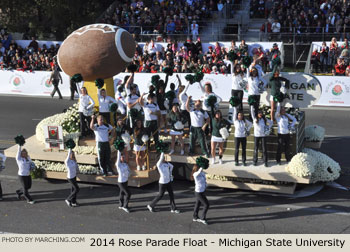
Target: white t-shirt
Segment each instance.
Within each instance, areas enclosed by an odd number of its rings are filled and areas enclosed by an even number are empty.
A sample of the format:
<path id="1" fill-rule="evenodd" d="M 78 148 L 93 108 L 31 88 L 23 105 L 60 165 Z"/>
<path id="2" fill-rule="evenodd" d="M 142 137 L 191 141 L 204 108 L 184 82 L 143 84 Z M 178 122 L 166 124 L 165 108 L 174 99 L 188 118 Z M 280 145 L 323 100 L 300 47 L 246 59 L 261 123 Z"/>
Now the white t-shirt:
<path id="1" fill-rule="evenodd" d="M 109 142 L 109 131 L 112 130 L 113 130 L 113 128 L 112 126 L 108 124 L 109 125 L 102 124 L 104 125 L 100 126 L 97 124 L 94 125 L 94 130 L 96 143 L 99 142 Z"/>
<path id="2" fill-rule="evenodd" d="M 120 150 L 119 152 L 118 150 L 116 166 L 118 173 L 118 181 L 119 183 L 123 183 L 128 181 L 128 176 L 129 178 L 130 172 L 129 167 L 127 163 L 124 163 L 120 162 L 121 156 Z"/>
<path id="3" fill-rule="evenodd" d="M 157 167 L 160 174 L 159 183 L 162 184 L 166 184 L 172 181 L 172 175 L 173 165 L 170 163 L 165 163 L 164 160 L 164 153 L 162 152 L 159 160 L 157 163 Z"/>
<path id="4" fill-rule="evenodd" d="M 76 177 L 77 172 L 78 168 L 78 165 L 76 161 L 70 159 L 70 154 L 71 156 L 72 151 L 73 150 L 69 149 L 67 157 L 65 161 L 65 164 L 67 168 L 67 177 L 68 179 L 72 179 Z"/>
<path id="5" fill-rule="evenodd" d="M 158 119 L 157 115 L 150 114 L 155 112 L 157 111 L 160 111 L 159 106 L 157 104 L 153 103 L 148 103 L 148 102 L 144 105 L 143 109 L 144 108 L 145 121 L 149 121 L 156 120 Z"/>
<path id="6" fill-rule="evenodd" d="M 206 189 L 207 184 L 206 181 L 206 177 L 205 173 L 204 173 L 202 168 L 201 167 L 198 171 L 193 174 L 194 179 L 195 183 L 195 192 L 200 193 L 204 192 Z"/>
<path id="7" fill-rule="evenodd" d="M 117 101 L 113 98 L 109 96 L 104 97 L 99 94 L 100 92 L 100 90 L 98 90 L 99 109 L 99 112 L 103 113 L 110 112 L 109 107 L 109 105 L 113 103 L 117 103 Z"/>
<path id="8" fill-rule="evenodd" d="M 186 93 L 188 89 L 190 84 L 188 82 L 185 86 L 184 90 L 179 94 L 179 98 L 180 108 L 182 110 L 186 110 L 186 102 L 188 98 L 187 94 Z"/>
<path id="9" fill-rule="evenodd" d="M 137 95 L 128 95 L 126 99 L 126 103 L 128 104 L 128 103 L 132 104 L 136 102 L 139 98 L 139 96 Z M 139 104 L 137 104 L 133 107 L 131 108 L 135 108 L 137 109 L 141 108 Z M 130 109 L 127 105 L 127 110 L 129 113 Z"/>
<path id="10" fill-rule="evenodd" d="M 192 110 L 190 113 L 191 125 L 194 127 L 203 127 L 204 123 L 205 125 L 205 120 L 210 117 L 206 111 L 198 110 Z"/>
<path id="11" fill-rule="evenodd" d="M 31 159 L 29 157 L 26 159 L 21 157 L 21 150 L 22 152 L 21 146 L 18 146 L 18 150 L 16 158 L 16 161 L 19 169 L 18 171 L 18 175 L 21 176 L 29 176 L 30 174 Z"/>

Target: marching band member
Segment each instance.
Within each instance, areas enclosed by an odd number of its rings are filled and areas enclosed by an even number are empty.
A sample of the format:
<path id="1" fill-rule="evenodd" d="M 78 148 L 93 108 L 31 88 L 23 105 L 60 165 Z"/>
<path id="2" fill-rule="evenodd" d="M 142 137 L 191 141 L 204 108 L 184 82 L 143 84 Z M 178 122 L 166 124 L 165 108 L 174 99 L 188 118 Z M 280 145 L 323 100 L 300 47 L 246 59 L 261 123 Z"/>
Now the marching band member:
<path id="1" fill-rule="evenodd" d="M 80 126 L 81 136 L 87 136 L 89 133 L 89 127 L 91 119 L 90 116 L 91 116 L 93 112 L 92 111 L 95 104 L 95 103 L 92 98 L 88 95 L 87 89 L 84 87 L 77 89 L 79 94 L 79 106 L 78 110 L 80 119 Z"/>
<path id="2" fill-rule="evenodd" d="M 119 198 L 119 202 L 120 204 L 119 209 L 121 209 L 128 213 L 130 212 L 129 209 L 128 205 L 131 195 L 131 194 L 128 188 L 128 180 L 130 173 L 129 167 L 127 163 L 125 161 L 124 157 L 118 149 L 118 151 L 116 165 L 116 166 L 118 173 L 118 184 L 120 191 Z"/>
<path id="3" fill-rule="evenodd" d="M 270 120 L 266 118 L 261 110 L 258 111 L 256 115 L 253 105 L 251 108 L 251 114 L 253 119 L 254 135 L 254 152 L 253 163 L 256 167 L 258 159 L 258 153 L 260 142 L 262 143 L 262 147 L 264 164 L 265 167 L 268 167 L 268 163 L 267 144 L 267 133 L 265 132 L 269 132 L 273 125 L 273 121 Z"/>
<path id="4" fill-rule="evenodd" d="M 180 141 L 181 146 L 181 150 L 180 154 L 183 155 L 184 155 L 184 147 L 183 132 L 184 128 L 182 122 L 183 120 L 182 115 L 179 110 L 179 108 L 177 104 L 173 104 L 171 112 L 169 114 L 169 123 L 171 124 L 171 128 L 170 133 L 172 140 L 171 145 L 171 149 L 169 153 L 169 155 L 170 155 L 174 153 L 175 145 L 175 139 L 177 135 L 179 141 Z M 178 127 L 178 124 L 180 124 L 180 127 Z"/>
<path id="5" fill-rule="evenodd" d="M 144 135 L 148 135 L 148 133 L 144 127 L 143 128 L 143 124 L 141 120 L 137 120 L 135 124 L 134 133 L 134 148 L 133 146 L 136 155 L 136 159 L 137 169 L 138 171 L 145 170 L 146 170 L 146 166 L 144 165 L 145 161 L 145 156 L 146 144 L 142 139 Z"/>
<path id="6" fill-rule="evenodd" d="M 286 157 L 287 163 L 291 160 L 290 153 L 290 138 L 289 127 L 293 127 L 296 123 L 296 118 L 293 116 L 287 113 L 286 112 L 284 107 L 282 107 L 282 109 L 280 104 L 277 105 L 277 110 L 275 114 L 275 118 L 277 122 L 278 128 L 278 144 L 276 156 L 276 160 L 279 166 L 281 163 L 281 159 L 282 147 Z M 291 124 L 289 124 L 289 121 L 291 121 Z"/>
<path id="7" fill-rule="evenodd" d="M 210 119 L 208 114 L 206 111 L 202 110 L 202 104 L 200 100 L 196 100 L 193 111 L 190 107 L 190 102 L 191 96 L 189 96 L 186 103 L 186 109 L 190 114 L 191 121 L 190 136 L 190 147 L 189 154 L 192 155 L 194 154 L 194 149 L 196 140 L 200 140 L 199 141 L 203 154 L 207 157 L 209 157 L 209 155 L 206 144 L 205 139 L 205 135 L 204 133 L 206 128 L 209 124 L 210 123 Z"/>
<path id="8" fill-rule="evenodd" d="M 154 199 L 147 207 L 151 213 L 155 211 L 154 207 L 160 199 L 161 200 L 166 190 L 168 192 L 170 200 L 171 212 L 172 213 L 180 213 L 180 212 L 176 207 L 174 199 L 174 195 L 172 185 L 173 178 L 172 173 L 173 167 L 172 163 L 164 162 L 164 152 L 162 152 L 159 160 L 157 163 L 157 168 L 159 172 L 160 176 L 159 181 L 159 192 L 157 196 Z"/>
<path id="9" fill-rule="evenodd" d="M 5 166 L 6 156 L 4 154 L 0 153 L 0 173 L 4 168 L 5 170 Z M 3 196 L 1 184 L 1 180 L 0 183 L 0 201 L 4 200 L 3 199 L 3 197 L 1 196 Z"/>
<path id="10" fill-rule="evenodd" d="M 153 135 L 154 142 L 157 143 L 159 139 L 159 134 L 158 130 L 159 126 L 158 117 L 160 117 L 160 109 L 156 102 L 156 98 L 155 94 L 152 93 L 147 96 L 147 101 L 145 105 L 144 100 L 145 93 L 144 92 L 141 96 L 140 101 L 140 105 L 143 107 L 145 119 L 145 128 L 149 133 L 151 137 Z"/>
<path id="11" fill-rule="evenodd" d="M 247 71 L 248 89 L 248 93 L 249 97 L 253 97 L 256 101 L 255 105 L 254 103 L 254 107 L 255 111 L 257 111 L 259 107 L 260 99 L 260 93 L 259 88 L 261 84 L 259 83 L 262 82 L 263 82 L 263 88 L 265 88 L 267 84 L 265 80 L 259 76 L 259 73 L 256 67 L 255 66 L 255 62 L 253 62 Z"/>
<path id="12" fill-rule="evenodd" d="M 235 165 L 238 166 L 239 164 L 238 158 L 239 154 L 239 148 L 241 144 L 242 146 L 242 161 L 244 166 L 246 166 L 246 149 L 247 137 L 252 126 L 252 123 L 244 118 L 243 110 L 238 112 L 236 107 L 234 107 L 234 112 L 233 116 L 235 131 L 234 136 L 235 134 Z"/>
<path id="13" fill-rule="evenodd" d="M 190 115 L 186 108 L 186 103 L 188 98 L 187 93 L 186 93 L 190 85 L 189 81 L 185 86 L 181 85 L 179 87 L 179 93 L 178 98 L 180 106 L 180 110 L 183 117 L 184 118 L 185 118 L 188 123 L 189 129 L 191 126 L 191 122 Z"/>
<path id="14" fill-rule="evenodd" d="M 117 103 L 117 101 L 113 98 L 111 96 L 107 96 L 106 94 L 106 90 L 104 89 L 98 89 L 98 93 L 99 109 L 99 114 L 103 116 L 105 119 L 107 124 L 110 124 L 110 110 L 109 106 L 114 103 Z"/>
<path id="15" fill-rule="evenodd" d="M 227 120 L 223 118 L 221 110 L 217 110 L 214 115 L 213 122 L 212 120 L 212 124 L 213 130 L 212 128 L 211 146 L 212 164 L 215 164 L 216 150 L 216 146 L 219 145 L 219 164 L 222 164 L 223 151 L 224 145 L 224 139 L 220 133 L 220 129 L 223 128 L 229 128 L 230 124 Z"/>
<path id="16" fill-rule="evenodd" d="M 74 151 L 70 148 L 66 159 L 65 164 L 67 168 L 67 179 L 68 181 L 71 185 L 71 192 L 70 194 L 65 201 L 68 206 L 71 207 L 75 207 L 79 206 L 76 200 L 77 198 L 77 194 L 79 193 L 80 189 L 77 183 L 76 176 L 78 169 L 78 165 L 76 160 Z"/>
<path id="17" fill-rule="evenodd" d="M 98 155 L 99 164 L 100 168 L 104 175 L 104 176 L 111 175 L 112 173 L 110 165 L 110 158 L 111 152 L 109 140 L 109 133 L 114 132 L 113 128 L 110 124 L 106 124 L 104 123 L 104 119 L 102 115 L 97 116 L 97 122 L 95 125 L 95 115 L 92 115 L 92 119 L 90 125 L 91 130 L 93 130 L 95 135 L 96 144 Z"/>
<path id="18" fill-rule="evenodd" d="M 196 222 L 200 222 L 206 225 L 208 225 L 206 218 L 206 215 L 209 209 L 209 203 L 205 195 L 206 186 L 207 186 L 205 173 L 203 172 L 203 168 L 201 168 L 197 165 L 194 165 L 193 167 L 191 179 L 195 181 L 195 193 L 196 201 L 194 209 L 193 217 L 193 221 Z M 202 216 L 200 219 L 198 215 L 199 211 L 201 205 L 203 205 L 203 209 Z"/>
<path id="19" fill-rule="evenodd" d="M 29 204 L 34 204 L 35 202 L 32 198 L 29 193 L 29 189 L 31 188 L 32 184 L 32 180 L 30 174 L 31 167 L 32 163 L 32 161 L 28 155 L 28 154 L 27 150 L 18 145 L 18 149 L 16 157 L 16 161 L 19 169 L 18 174 L 19 180 L 22 186 L 22 188 L 18 190 L 16 190 L 17 197 L 20 201 L 22 195 L 23 195 Z"/>
<path id="20" fill-rule="evenodd" d="M 212 120 L 214 116 L 213 114 L 216 106 L 217 108 L 222 99 L 212 91 L 212 85 L 208 82 L 206 82 L 203 88 L 200 82 L 199 84 L 200 86 L 202 91 L 204 94 L 201 99 L 203 103 L 203 110 L 207 112 L 210 118 L 210 125 L 209 123 L 210 129 L 210 133 L 212 130 Z M 211 96 L 215 96 L 216 98 L 216 102 L 214 106 L 215 107 L 212 107 L 207 104 L 207 99 Z"/>

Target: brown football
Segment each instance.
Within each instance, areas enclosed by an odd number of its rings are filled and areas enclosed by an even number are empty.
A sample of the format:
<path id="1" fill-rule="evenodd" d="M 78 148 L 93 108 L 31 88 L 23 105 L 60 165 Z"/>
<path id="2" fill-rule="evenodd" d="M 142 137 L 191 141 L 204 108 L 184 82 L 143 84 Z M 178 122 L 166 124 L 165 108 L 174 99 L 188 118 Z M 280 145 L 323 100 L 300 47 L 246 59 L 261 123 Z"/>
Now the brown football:
<path id="1" fill-rule="evenodd" d="M 83 27 L 75 31 L 64 40 L 57 54 L 58 63 L 63 72 L 70 76 L 80 73 L 85 81 L 94 81 L 99 78 L 105 79 L 110 78 L 119 73 L 124 69 L 129 62 L 131 62 L 135 52 L 135 41 L 131 34 L 125 30 L 119 27 L 107 24 L 91 24 Z"/>

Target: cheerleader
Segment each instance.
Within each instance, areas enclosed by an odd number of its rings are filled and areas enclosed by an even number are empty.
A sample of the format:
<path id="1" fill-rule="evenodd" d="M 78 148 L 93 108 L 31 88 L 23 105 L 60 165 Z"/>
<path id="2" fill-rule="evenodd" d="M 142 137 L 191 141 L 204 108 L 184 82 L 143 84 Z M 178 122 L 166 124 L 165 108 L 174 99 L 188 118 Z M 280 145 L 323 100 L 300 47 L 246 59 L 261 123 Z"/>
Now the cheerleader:
<path id="1" fill-rule="evenodd" d="M 70 207 L 75 207 L 79 206 L 76 200 L 77 198 L 77 194 L 79 193 L 80 189 L 77 183 L 76 176 L 78 169 L 78 165 L 75 157 L 75 153 L 73 152 L 71 148 L 70 148 L 66 159 L 65 164 L 67 168 L 67 177 L 68 181 L 71 185 L 71 192 L 67 199 L 65 200 L 66 204 Z"/>
<path id="2" fill-rule="evenodd" d="M 268 167 L 268 163 L 267 144 L 267 133 L 265 132 L 270 132 L 271 129 L 273 125 L 273 121 L 270 120 L 266 118 L 261 110 L 257 111 L 257 116 L 255 112 L 253 105 L 251 108 L 251 113 L 253 118 L 254 136 L 254 152 L 253 163 L 255 167 L 257 165 L 258 157 L 258 153 L 260 142 L 262 143 L 262 147 L 264 164 L 265 167 Z"/>
<path id="3" fill-rule="evenodd" d="M 259 76 L 259 72 L 258 71 L 256 67 L 255 69 L 255 62 L 253 62 L 247 71 L 248 89 L 248 96 L 253 98 L 257 101 L 253 104 L 255 111 L 257 111 L 259 107 L 260 99 L 260 90 L 258 89 L 265 88 L 267 84 L 265 80 Z M 260 82 L 263 82 L 262 87 L 261 86 Z"/>
<path id="4" fill-rule="evenodd" d="M 206 82 L 203 88 L 200 82 L 200 85 L 201 89 L 204 95 L 203 95 L 201 99 L 203 103 L 203 110 L 207 112 L 210 118 L 210 133 L 212 130 L 212 121 L 215 107 L 218 107 L 219 103 L 223 100 L 220 97 L 215 94 L 212 90 L 212 85 L 208 82 Z M 216 96 L 216 104 L 212 107 L 208 106 L 206 100 L 211 96 Z"/>
<path id="5" fill-rule="evenodd" d="M 104 89 L 98 89 L 98 93 L 99 109 L 99 114 L 103 116 L 106 121 L 107 124 L 110 124 L 110 111 L 109 106 L 114 103 L 117 103 L 117 101 L 113 98 L 109 96 L 106 95 L 106 90 Z"/>
<path id="6" fill-rule="evenodd" d="M 167 133 L 167 125 L 166 120 L 167 110 L 164 104 L 165 100 L 165 88 L 166 84 L 161 84 L 159 88 L 156 91 L 157 104 L 158 104 L 160 111 L 164 129 L 164 133 Z M 162 79 L 161 81 L 160 79 L 161 83 L 163 83 Z"/>
<path id="7" fill-rule="evenodd" d="M 127 95 L 130 95 L 132 93 L 131 88 L 132 87 L 134 87 L 136 89 L 136 93 L 139 97 L 140 96 L 140 92 L 137 84 L 134 83 L 134 73 L 133 73 L 129 76 L 125 76 L 124 79 L 124 84 L 121 85 L 125 86 L 125 90 Z"/>
<path id="8" fill-rule="evenodd" d="M 146 144 L 147 143 L 143 142 L 143 136 L 148 134 L 147 133 L 147 132 L 143 126 L 143 125 L 142 121 L 138 119 L 136 122 L 134 130 L 134 150 L 136 155 L 136 159 L 137 169 L 138 171 L 145 170 L 146 170 L 146 166 L 144 165 L 145 161 L 145 156 Z"/>
<path id="9" fill-rule="evenodd" d="M 130 138 L 129 131 L 129 130 L 125 124 L 125 120 L 121 119 L 120 118 L 117 122 L 116 128 L 115 129 L 116 135 L 116 139 L 123 140 L 122 137 L 123 134 L 128 134 Z M 126 142 L 124 141 L 126 145 L 126 148 L 124 148 L 123 153 L 126 164 L 127 163 L 129 162 L 129 152 L 131 148 L 130 147 L 130 142 Z"/>
<path id="10" fill-rule="evenodd" d="M 220 129 L 223 128 L 227 128 L 227 130 L 230 126 L 230 123 L 226 120 L 223 118 L 221 110 L 217 110 L 214 115 L 214 118 L 212 124 L 213 130 L 212 128 L 211 146 L 212 164 L 215 164 L 216 150 L 216 146 L 219 145 L 219 164 L 222 164 L 223 151 L 224 145 L 224 141 L 225 141 L 223 137 L 220 133 Z"/>
<path id="11" fill-rule="evenodd" d="M 290 81 L 287 79 L 283 77 L 280 77 L 280 72 L 276 65 L 276 67 L 273 69 L 272 76 L 269 81 L 269 82 L 271 89 L 270 99 L 271 103 L 271 120 L 273 121 L 275 120 L 274 115 L 275 117 L 275 104 L 274 97 L 278 94 L 280 93 L 281 85 L 282 87 L 281 81 L 285 82 L 285 86 L 289 86 Z"/>
<path id="12" fill-rule="evenodd" d="M 184 147 L 183 132 L 184 128 L 182 122 L 182 116 L 179 110 L 179 109 L 178 105 L 174 104 L 170 113 L 169 114 L 169 123 L 171 124 L 171 128 L 170 133 L 172 140 L 171 145 L 171 149 L 169 153 L 169 155 L 173 154 L 174 153 L 175 143 L 175 138 L 178 137 L 178 139 L 180 142 L 181 146 L 181 150 L 180 154 L 183 155 L 184 155 Z"/>
<path id="13" fill-rule="evenodd" d="M 158 117 L 160 117 L 160 109 L 156 102 L 156 96 L 152 93 L 150 93 L 147 97 L 147 101 L 148 102 L 144 103 L 144 99 L 145 93 L 143 93 L 140 98 L 140 104 L 143 108 L 145 117 L 145 127 L 151 137 L 153 134 L 153 138 L 156 144 L 159 140 L 159 136 L 158 127 L 159 129 Z"/>
<path id="14" fill-rule="evenodd" d="M 131 86 L 130 89 L 130 94 L 127 96 L 126 100 L 127 108 L 128 122 L 127 124 L 129 128 L 133 128 L 133 126 L 135 122 L 136 119 L 135 118 L 131 118 L 130 111 L 132 109 L 137 109 L 139 112 L 141 109 L 139 95 L 137 95 L 137 90 L 135 86 Z"/>
<path id="15" fill-rule="evenodd" d="M 291 160 L 290 153 L 290 134 L 289 129 L 294 127 L 296 123 L 296 118 L 285 111 L 284 107 L 281 108 L 280 104 L 278 104 L 277 109 L 275 116 L 277 122 L 278 128 L 278 144 L 276 156 L 276 160 L 279 166 L 281 163 L 281 159 L 282 147 L 286 157 L 287 163 Z"/>
<path id="16" fill-rule="evenodd" d="M 203 172 L 203 168 L 201 168 L 197 165 L 194 165 L 192 171 L 191 179 L 195 181 L 195 195 L 196 201 L 194 209 L 193 217 L 193 221 L 196 222 L 200 222 L 206 225 L 208 225 L 206 218 L 206 215 L 209 209 L 209 203 L 205 195 L 206 186 L 207 186 L 205 173 Z M 203 205 L 203 210 L 201 218 L 200 219 L 198 215 L 199 211 L 201 205 Z"/>
<path id="17" fill-rule="evenodd" d="M 0 153 L 0 173 L 4 168 L 5 170 L 5 166 L 6 156 L 4 154 Z M 0 182 L 0 201 L 4 200 L 3 199 L 3 197 L 1 196 L 3 196 L 2 192 L 1 181 Z"/>
<path id="18" fill-rule="evenodd" d="M 91 119 L 92 111 L 95 104 L 94 100 L 89 96 L 86 87 L 81 87 L 83 88 L 77 89 L 79 94 L 79 106 L 78 110 L 80 119 L 80 131 L 82 136 L 88 136 L 90 132 L 89 127 Z"/>
<path id="19" fill-rule="evenodd" d="M 239 164 L 238 158 L 239 154 L 239 148 L 241 144 L 242 146 L 242 161 L 244 166 L 246 166 L 246 149 L 247 137 L 252 126 L 252 123 L 244 118 L 244 115 L 242 111 L 237 112 L 237 108 L 235 106 L 234 109 L 234 113 L 233 117 L 235 130 L 234 136 L 235 134 L 235 165 L 238 166 Z"/>
<path id="20" fill-rule="evenodd" d="M 246 78 L 245 74 L 240 65 L 241 64 L 236 64 L 233 68 L 233 63 L 229 64 L 231 65 L 232 85 L 231 96 L 235 96 L 238 97 L 240 102 L 239 103 L 238 107 L 240 111 L 243 111 L 243 106 L 242 102 L 244 93 L 244 88 L 243 90 L 244 84 L 245 81 L 246 83 Z"/>
<path id="21" fill-rule="evenodd" d="M 179 87 L 179 93 L 178 98 L 180 106 L 180 111 L 182 116 L 186 121 L 188 123 L 189 129 L 191 126 L 191 122 L 190 115 L 186 108 L 186 103 L 188 98 L 187 93 L 187 91 L 190 85 L 189 81 L 185 86 L 181 85 Z"/>
<path id="22" fill-rule="evenodd" d="M 159 160 L 157 163 L 157 168 L 159 172 L 160 176 L 159 181 L 159 192 L 157 196 L 154 199 L 147 207 L 148 208 L 150 212 L 156 212 L 154 208 L 158 201 L 161 200 L 164 195 L 165 191 L 167 191 L 170 199 L 171 213 L 180 213 L 180 212 L 176 207 L 172 185 L 173 178 L 172 174 L 173 166 L 172 164 L 164 161 L 164 152 L 162 152 Z"/>
<path id="23" fill-rule="evenodd" d="M 28 155 L 28 153 L 26 149 L 22 149 L 22 148 L 19 144 L 17 153 L 16 160 L 19 170 L 18 169 L 18 174 L 19 180 L 22 186 L 22 188 L 18 190 L 16 190 L 17 197 L 20 201 L 22 195 L 23 195 L 29 204 L 34 204 L 35 202 L 32 198 L 29 193 L 29 189 L 31 188 L 32 184 L 32 180 L 30 174 L 32 163 L 32 161 Z"/>
<path id="24" fill-rule="evenodd" d="M 125 99 L 123 95 L 123 86 L 119 86 L 116 93 L 115 94 L 115 98 L 117 102 L 118 107 L 118 111 L 122 116 L 126 115 L 126 107 L 127 105 Z"/>
<path id="25" fill-rule="evenodd" d="M 129 209 L 128 205 L 131 195 L 131 194 L 128 188 L 128 178 L 130 174 L 130 172 L 129 167 L 127 162 L 125 162 L 124 157 L 118 149 L 118 151 L 116 165 L 116 166 L 118 173 L 118 184 L 120 191 L 119 198 L 119 202 L 120 204 L 119 209 L 121 209 L 128 213 L 130 212 Z"/>

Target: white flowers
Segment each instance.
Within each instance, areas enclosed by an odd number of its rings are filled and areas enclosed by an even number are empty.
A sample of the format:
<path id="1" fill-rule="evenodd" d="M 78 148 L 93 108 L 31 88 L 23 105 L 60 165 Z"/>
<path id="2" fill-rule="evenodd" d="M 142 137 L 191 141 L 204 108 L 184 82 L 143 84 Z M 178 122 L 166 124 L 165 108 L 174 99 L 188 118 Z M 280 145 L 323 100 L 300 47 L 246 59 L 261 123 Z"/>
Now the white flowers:
<path id="1" fill-rule="evenodd" d="M 131 140 L 130 134 L 126 132 L 127 133 L 125 133 L 121 135 L 122 139 L 126 144 L 130 144 Z"/>
<path id="2" fill-rule="evenodd" d="M 75 149 L 74 147 L 74 152 L 79 155 L 97 155 L 97 150 L 96 146 L 80 146 L 76 145 Z"/>
<path id="3" fill-rule="evenodd" d="M 67 172 L 67 169 L 64 163 L 59 162 L 55 162 L 45 161 L 35 160 L 34 162 L 37 168 L 40 168 L 46 170 L 44 171 L 61 172 Z M 100 174 L 100 170 L 98 166 L 88 165 L 80 165 L 79 163 L 79 169 L 78 173 L 83 174 L 95 175 Z"/>
<path id="4" fill-rule="evenodd" d="M 224 127 L 220 129 L 219 132 L 223 139 L 225 140 L 229 137 L 229 133 L 227 129 L 227 128 Z"/>
<path id="5" fill-rule="evenodd" d="M 287 171 L 292 174 L 299 177 L 310 177 L 310 180 L 312 183 L 333 181 L 339 177 L 341 168 L 340 168 L 339 164 L 328 156 L 320 152 L 310 149 L 306 148 L 301 152 L 294 156 L 286 168 Z"/>
<path id="6" fill-rule="evenodd" d="M 315 142 L 323 141 L 324 139 L 325 134 L 325 130 L 323 127 L 316 125 L 312 125 L 305 127 L 305 140 L 308 141 L 317 141 Z"/>
<path id="7" fill-rule="evenodd" d="M 142 141 L 142 142 L 146 143 L 149 139 L 149 136 L 147 135 L 143 135 L 141 139 Z"/>
<path id="8" fill-rule="evenodd" d="M 182 122 L 181 121 L 177 121 L 174 125 L 175 129 L 178 130 L 183 130 L 184 128 L 184 126 Z"/>

